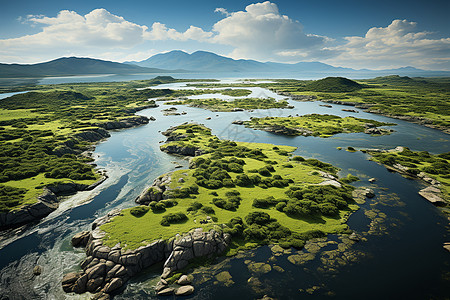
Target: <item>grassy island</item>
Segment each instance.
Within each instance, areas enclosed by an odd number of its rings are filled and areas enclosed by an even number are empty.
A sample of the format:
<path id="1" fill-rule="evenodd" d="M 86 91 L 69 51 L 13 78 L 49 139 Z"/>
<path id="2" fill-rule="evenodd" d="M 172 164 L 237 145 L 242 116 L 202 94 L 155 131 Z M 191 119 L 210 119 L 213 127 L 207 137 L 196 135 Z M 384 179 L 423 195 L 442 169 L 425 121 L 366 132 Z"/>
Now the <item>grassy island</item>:
<path id="1" fill-rule="evenodd" d="M 389 169 L 411 177 L 419 178 L 430 184 L 432 188 L 424 189 L 425 193 L 431 193 L 440 198 L 441 200 L 435 197 L 431 198 L 422 192 L 422 196 L 431 202 L 441 206 L 447 207 L 446 212 L 450 213 L 448 209 L 450 205 L 450 152 L 435 155 L 431 154 L 426 151 L 412 151 L 405 147 L 397 147 L 395 150 L 383 151 L 365 150 L 371 155 L 371 159 L 386 166 Z"/>
<path id="2" fill-rule="evenodd" d="M 211 130 L 201 125 L 193 124 L 184 124 L 170 129 L 164 133 L 170 142 L 160 147 L 164 151 L 175 154 L 192 156 L 189 170 L 178 170 L 160 177 L 157 181 L 169 182 L 164 187 L 163 197 L 157 198 L 146 205 L 124 210 L 110 222 L 101 226 L 101 230 L 107 232 L 103 243 L 111 247 L 118 243 L 124 248 L 135 249 L 157 239 L 168 239 L 178 234 L 183 234 L 194 228 L 200 227 L 229 232 L 233 238 L 233 244 L 229 253 L 233 254 L 238 248 L 253 247 L 260 244 L 277 243 L 284 247 L 292 246 L 301 248 L 306 240 L 332 233 L 341 233 L 349 230 L 345 223 L 350 213 L 358 208 L 354 203 L 351 194 L 353 188 L 338 180 L 336 174 L 338 169 L 329 164 L 313 159 L 305 159 L 299 156 L 291 156 L 294 147 L 255 143 L 241 143 L 220 139 L 211 134 Z M 162 187 L 155 184 L 143 193 L 155 196 Z"/>
<path id="3" fill-rule="evenodd" d="M 379 126 L 390 126 L 396 124 L 380 122 L 373 120 L 350 117 L 343 117 L 345 118 L 333 115 L 309 114 L 296 117 L 275 117 L 253 118 L 251 120 L 242 122 L 247 127 L 287 135 L 296 135 L 328 137 L 340 133 L 356 133 L 360 132 L 384 134 L 391 132 L 384 129 L 373 130 Z"/>
<path id="4" fill-rule="evenodd" d="M 278 101 L 273 98 L 239 98 L 232 100 L 226 100 L 213 98 L 211 99 L 189 99 L 169 102 L 166 104 L 173 105 L 186 105 L 205 109 L 213 111 L 221 111 L 225 112 L 230 111 L 249 110 L 258 109 L 285 108 L 291 108 L 286 100 Z"/>

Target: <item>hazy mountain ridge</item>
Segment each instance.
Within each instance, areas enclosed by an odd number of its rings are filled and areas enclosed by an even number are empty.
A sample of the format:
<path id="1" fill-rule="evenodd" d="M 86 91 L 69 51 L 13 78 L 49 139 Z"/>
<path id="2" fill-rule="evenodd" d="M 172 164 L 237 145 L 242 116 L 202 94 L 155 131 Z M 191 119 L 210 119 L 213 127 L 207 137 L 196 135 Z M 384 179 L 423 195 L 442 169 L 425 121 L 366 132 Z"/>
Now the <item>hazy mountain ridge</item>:
<path id="1" fill-rule="evenodd" d="M 430 71 L 422 70 L 412 67 L 404 67 L 396 69 L 380 70 L 371 70 L 365 69 L 357 70 L 350 68 L 336 67 L 320 62 L 301 62 L 292 64 L 269 62 L 260 62 L 255 60 L 235 59 L 218 55 L 212 52 L 198 51 L 191 54 L 179 50 L 175 50 L 170 52 L 157 54 L 145 60 L 138 62 L 129 62 L 121 63 L 89 58 L 67 57 L 59 58 L 48 62 L 33 64 L 6 64 L 0 63 L 0 78 L 33 78 L 53 76 L 93 75 L 112 74 L 167 73 L 177 73 L 181 72 L 188 73 L 267 73 L 267 78 L 270 78 L 271 72 L 288 72 L 305 76 L 337 76 L 365 78 L 396 74 L 416 77 L 421 76 L 450 76 L 450 71 Z"/>
<path id="2" fill-rule="evenodd" d="M 166 73 L 171 71 L 154 68 L 148 68 L 135 65 L 114 62 L 88 58 L 64 57 L 47 62 L 35 64 L 0 64 L 0 78 L 6 78 L 29 77 L 62 76 L 77 75 L 110 74 L 152 73 Z"/>
<path id="3" fill-rule="evenodd" d="M 317 73 L 325 72 L 336 74 L 364 74 L 377 76 L 393 74 L 419 76 L 450 76 L 450 72 L 446 71 L 431 71 L 423 70 L 408 66 L 395 69 L 379 70 L 374 70 L 364 69 L 358 70 L 350 68 L 340 67 L 336 67 L 320 62 L 301 62 L 293 64 L 269 62 L 264 63 L 259 61 L 242 59 L 238 60 L 218 55 L 214 53 L 203 51 L 197 51 L 191 54 L 179 50 L 176 50 L 165 53 L 157 54 L 145 60 L 138 62 L 127 62 L 143 67 L 147 67 L 167 69 L 182 69 L 197 72 L 286 72 Z"/>

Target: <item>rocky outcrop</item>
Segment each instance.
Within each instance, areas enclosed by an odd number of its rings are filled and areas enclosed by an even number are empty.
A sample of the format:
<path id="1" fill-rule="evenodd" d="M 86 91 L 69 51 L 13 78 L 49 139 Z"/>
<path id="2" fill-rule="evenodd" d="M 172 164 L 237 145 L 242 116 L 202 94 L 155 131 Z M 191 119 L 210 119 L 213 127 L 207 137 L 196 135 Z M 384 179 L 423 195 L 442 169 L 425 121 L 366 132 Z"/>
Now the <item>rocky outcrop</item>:
<path id="1" fill-rule="evenodd" d="M 174 293 L 181 295 L 188 295 L 194 291 L 193 287 L 186 285 L 177 289 L 169 288 L 164 279 L 174 272 L 187 266 L 189 261 L 195 258 L 218 254 L 224 251 L 228 246 L 231 239 L 230 235 L 211 230 L 204 233 L 202 228 L 198 228 L 182 236 L 178 235 L 170 240 L 157 240 L 133 250 L 123 250 L 118 243 L 113 247 L 109 247 L 103 244 L 103 239 L 106 233 L 99 228 L 103 224 L 107 223 L 114 217 L 120 214 L 120 210 L 115 210 L 96 220 L 92 225 L 93 229 L 89 234 L 89 240 L 85 248 L 87 257 L 81 264 L 82 271 L 69 273 L 63 276 L 62 285 L 64 291 L 81 294 L 87 291 L 108 297 L 109 294 L 119 289 L 133 276 L 144 269 L 158 262 L 164 262 L 164 266 L 161 283 L 157 291 L 158 295 L 168 295 Z M 85 239 L 86 232 L 75 235 L 72 240 Z M 189 284 L 187 278 L 184 283 Z"/>
<path id="2" fill-rule="evenodd" d="M 77 184 L 72 182 L 62 183 L 47 186 L 43 188 L 43 193 L 38 198 L 36 203 L 28 205 L 25 205 L 19 209 L 4 213 L 0 213 L 0 229 L 5 229 L 15 227 L 42 219 L 58 208 L 59 204 L 58 196 L 76 193 L 76 192 L 86 190 L 91 190 L 106 179 L 106 177 L 104 177 L 92 185 Z"/>
<path id="3" fill-rule="evenodd" d="M 248 127 L 254 128 L 268 132 L 274 133 L 275 134 L 291 136 L 298 136 L 300 135 L 305 136 L 309 136 L 314 134 L 314 132 L 306 128 L 299 127 L 293 128 L 289 128 L 285 126 L 281 125 L 262 125 L 252 126 L 250 122 L 244 122 L 244 124 Z"/>
<path id="4" fill-rule="evenodd" d="M 222 253 L 228 246 L 231 240 L 231 235 L 220 233 L 214 230 L 210 230 L 209 232 L 203 232 L 203 228 L 198 228 L 180 238 L 178 235 L 170 247 L 172 250 L 164 265 L 164 269 L 161 277 L 166 278 L 175 271 L 182 269 L 188 265 L 189 261 L 194 258 L 207 256 L 211 254 Z"/>
<path id="5" fill-rule="evenodd" d="M 203 150 L 198 147 L 189 145 L 168 144 L 161 147 L 161 150 L 167 153 L 175 155 L 186 156 L 199 156 L 206 153 Z"/>
<path id="6" fill-rule="evenodd" d="M 428 201 L 435 205 L 442 206 L 446 205 L 446 201 L 442 198 L 442 193 L 440 189 L 434 185 L 431 185 L 419 191 L 419 195 L 426 199 Z"/>
<path id="7" fill-rule="evenodd" d="M 134 127 L 149 123 L 150 119 L 144 116 L 135 116 L 127 118 L 121 119 L 117 121 L 112 121 L 100 123 L 95 124 L 95 126 L 98 126 L 103 128 L 107 130 L 111 130 L 127 128 Z M 151 120 L 155 120 L 154 118 Z"/>
<path id="8" fill-rule="evenodd" d="M 43 194 L 38 197 L 37 203 L 26 205 L 19 209 L 4 213 L 0 213 L 0 228 L 3 229 L 14 227 L 41 219 L 48 215 L 58 207 L 58 202 L 57 197 L 49 188 L 44 188 Z"/>
<path id="9" fill-rule="evenodd" d="M 110 137 L 110 134 L 105 129 L 101 128 L 95 128 L 93 129 L 85 130 L 77 133 L 73 135 L 73 137 L 79 139 L 91 142 L 96 142 L 106 138 Z"/>
<path id="10" fill-rule="evenodd" d="M 163 199 L 166 199 L 167 197 L 164 192 L 169 190 L 169 186 L 171 182 L 171 173 L 159 177 L 155 179 L 152 185 L 148 188 L 143 191 L 135 200 L 136 203 L 143 205 L 148 205 L 150 202 L 155 201 L 157 202 Z"/>

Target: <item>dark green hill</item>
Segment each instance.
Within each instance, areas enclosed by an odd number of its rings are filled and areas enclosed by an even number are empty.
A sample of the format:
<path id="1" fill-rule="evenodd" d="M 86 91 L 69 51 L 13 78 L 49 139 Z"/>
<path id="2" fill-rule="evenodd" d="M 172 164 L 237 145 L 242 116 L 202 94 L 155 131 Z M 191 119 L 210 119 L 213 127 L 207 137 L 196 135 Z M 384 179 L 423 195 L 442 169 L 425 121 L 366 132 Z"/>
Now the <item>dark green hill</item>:
<path id="1" fill-rule="evenodd" d="M 352 80 L 342 77 L 328 77 L 323 79 L 317 80 L 309 83 L 305 86 L 305 90 L 313 91 L 318 92 L 351 92 L 362 88 L 363 86 Z"/>
<path id="2" fill-rule="evenodd" d="M 124 74 L 147 73 L 167 73 L 171 71 L 154 68 L 149 68 L 133 65 L 88 58 L 84 58 L 70 57 L 68 58 L 61 58 L 48 62 L 28 65 L 22 64 L 0 64 L 0 78 L 40 77 L 53 76 L 68 76 L 77 75 L 100 74 Z"/>
<path id="3" fill-rule="evenodd" d="M 365 82 L 378 84 L 395 85 L 412 85 L 427 84 L 428 82 L 424 80 L 416 79 L 411 78 L 407 76 L 391 75 L 387 76 L 377 77 L 376 78 L 368 80 Z"/>

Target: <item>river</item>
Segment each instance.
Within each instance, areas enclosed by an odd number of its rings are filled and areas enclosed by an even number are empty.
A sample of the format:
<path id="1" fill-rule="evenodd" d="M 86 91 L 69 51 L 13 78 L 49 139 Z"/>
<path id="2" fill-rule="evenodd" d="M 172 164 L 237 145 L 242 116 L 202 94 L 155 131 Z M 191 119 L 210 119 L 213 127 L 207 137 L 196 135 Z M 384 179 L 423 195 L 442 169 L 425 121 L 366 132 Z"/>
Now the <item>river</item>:
<path id="1" fill-rule="evenodd" d="M 163 116 L 164 105 L 139 112 L 140 115 L 156 117 L 156 121 L 140 127 L 112 132 L 109 139 L 97 145 L 94 155 L 98 167 L 107 171 L 109 179 L 92 191 L 79 193 L 64 200 L 58 209 L 38 224 L 3 233 L 0 237 L 0 299 L 67 299 L 89 299 L 88 295 L 70 295 L 63 292 L 60 284 L 63 274 L 79 269 L 78 264 L 84 257 L 84 251 L 70 247 L 70 239 L 76 232 L 89 229 L 91 221 L 115 208 L 133 207 L 135 197 L 158 176 L 174 169 L 177 163 L 187 166 L 187 161 L 161 152 L 158 147 L 165 138 L 160 132 L 172 126 L 191 121 L 206 124 L 218 137 L 245 142 L 260 142 L 299 147 L 296 154 L 330 163 L 342 169 L 340 175 L 344 176 L 349 172 L 362 178 L 355 186 L 369 186 L 368 178 L 374 177 L 378 179 L 372 187 L 378 195 L 364 204 L 348 221 L 349 227 L 368 239 L 352 246 L 351 251 L 358 254 L 358 260 L 324 272 L 320 253 L 312 260 L 302 266 L 296 266 L 287 261 L 287 255 L 277 257 L 276 264 L 284 269 L 283 273 L 272 271 L 258 277 L 264 289 L 255 290 L 248 282 L 251 275 L 243 261 L 267 262 L 273 255 L 268 247 L 261 247 L 248 253 L 222 262 L 222 269 L 230 273 L 234 284 L 228 287 L 209 280 L 196 285 L 196 293 L 189 297 L 195 299 L 257 299 L 266 294 L 279 299 L 296 299 L 300 298 L 321 299 L 327 295 L 334 299 L 413 299 L 444 298 L 450 296 L 450 255 L 442 247 L 443 241 L 449 241 L 448 221 L 440 211 L 416 193 L 424 184 L 389 172 L 383 167 L 369 160 L 366 154 L 359 152 L 353 153 L 336 149 L 337 147 L 374 148 L 390 149 L 399 145 L 435 153 L 450 151 L 449 136 L 436 130 L 410 123 L 364 112 L 351 113 L 340 110 L 349 106 L 334 105 L 331 109 L 318 105 L 322 102 L 299 102 L 288 100 L 293 109 L 256 110 L 252 112 L 212 112 L 202 109 L 179 106 L 179 110 L 188 114 L 177 116 Z M 397 124 L 392 135 L 374 137 L 361 133 L 336 135 L 330 138 L 280 136 L 231 124 L 235 120 L 247 120 L 251 117 L 301 115 L 310 113 L 324 113 L 373 119 Z M 131 280 L 121 295 L 117 295 L 114 299 L 148 299 L 155 298 L 152 286 L 161 270 L 156 267 Z M 269 96 L 279 99 L 283 98 L 263 88 L 251 88 L 253 96 Z M 31 272 L 35 265 L 42 265 L 42 275 L 34 277 Z M 176 83 L 159 87 L 182 88 L 182 84 Z M 313 287 L 317 292 L 300 292 Z M 339 238 L 331 235 L 330 240 Z"/>

